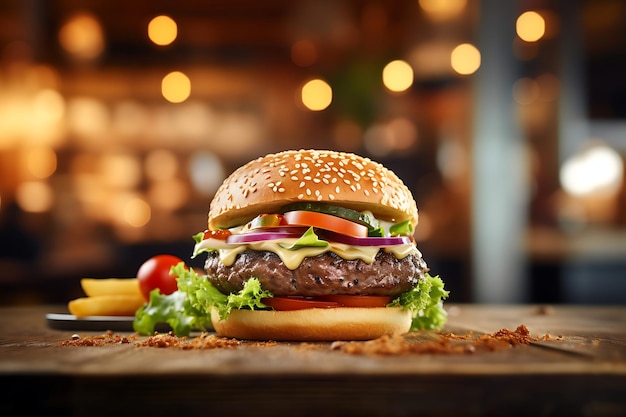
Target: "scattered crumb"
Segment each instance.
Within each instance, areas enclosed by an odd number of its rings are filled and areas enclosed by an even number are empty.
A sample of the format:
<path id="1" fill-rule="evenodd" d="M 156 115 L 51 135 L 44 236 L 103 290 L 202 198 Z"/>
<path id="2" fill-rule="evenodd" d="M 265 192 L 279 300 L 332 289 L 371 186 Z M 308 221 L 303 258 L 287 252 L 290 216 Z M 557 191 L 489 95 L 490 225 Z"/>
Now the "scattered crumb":
<path id="1" fill-rule="evenodd" d="M 470 354 L 483 351 L 494 351 L 531 343 L 537 341 L 546 341 L 563 340 L 562 336 L 555 338 L 548 334 L 536 337 L 531 335 L 529 329 L 522 323 L 514 330 L 503 328 L 491 334 L 476 335 L 471 331 L 463 335 L 451 333 L 411 333 L 406 335 L 386 336 L 367 341 L 339 341 L 315 344 L 307 343 L 290 344 L 301 350 L 319 350 L 328 349 L 354 355 L 381 355 L 385 356 L 415 354 Z M 207 333 L 203 333 L 196 337 L 178 337 L 171 332 L 164 334 L 156 333 L 146 338 L 141 338 L 136 334 L 129 336 L 120 336 L 110 331 L 103 335 L 82 337 L 77 334 L 72 335 L 70 340 L 62 342 L 59 346 L 99 346 L 129 344 L 139 347 L 174 348 L 185 350 L 198 350 L 236 348 L 240 346 L 258 347 L 262 348 L 275 346 L 280 343 L 274 341 L 260 342 L 243 341 Z M 426 334 L 429 340 L 422 340 Z"/>
<path id="2" fill-rule="evenodd" d="M 143 347 L 172 348 L 179 348 L 185 350 L 199 350 L 225 348 L 231 348 L 239 346 L 243 343 L 236 339 L 232 339 L 218 336 L 213 334 L 203 333 L 199 336 L 191 338 L 185 337 L 179 337 L 170 332 L 166 334 L 155 333 L 154 335 L 135 343 L 136 346 Z"/>
<path id="3" fill-rule="evenodd" d="M 136 340 L 136 335 L 130 336 L 123 336 L 115 334 L 111 331 L 107 331 L 106 334 L 94 336 L 90 336 L 82 337 L 77 334 L 73 334 L 69 340 L 60 343 L 60 346 L 102 346 L 111 345 L 130 344 Z"/>
<path id="4" fill-rule="evenodd" d="M 501 329 L 491 334 L 476 336 L 471 331 L 464 335 L 457 335 L 452 333 L 440 334 L 438 340 L 428 341 L 417 341 L 405 336 L 386 336 L 366 342 L 335 342 L 331 344 L 331 349 L 351 354 L 368 355 L 393 355 L 416 354 L 467 354 L 482 351 L 493 351 L 508 348 L 522 344 L 529 344 L 535 341 L 544 340 L 554 340 L 549 336 L 533 337 L 526 326 L 522 324 L 514 330 Z"/>

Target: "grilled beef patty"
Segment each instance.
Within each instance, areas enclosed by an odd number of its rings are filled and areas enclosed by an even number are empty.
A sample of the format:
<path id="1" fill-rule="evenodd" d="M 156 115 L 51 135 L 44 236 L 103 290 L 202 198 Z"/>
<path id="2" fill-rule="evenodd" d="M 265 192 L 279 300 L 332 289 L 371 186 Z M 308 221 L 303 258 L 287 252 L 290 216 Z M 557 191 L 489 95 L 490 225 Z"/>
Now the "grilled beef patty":
<path id="1" fill-rule="evenodd" d="M 224 294 L 240 291 L 247 280 L 254 277 L 259 280 L 263 289 L 271 291 L 275 296 L 318 296 L 338 294 L 345 295 L 373 295 L 396 296 L 411 289 L 423 278 L 428 269 L 425 262 L 420 256 L 410 255 L 400 260 L 390 253 L 380 250 L 371 265 L 361 260 L 346 260 L 331 252 L 327 252 L 317 256 L 305 258 L 297 269 L 289 270 L 275 253 L 267 251 L 256 251 L 248 250 L 238 255 L 232 266 L 224 266 L 216 252 L 209 254 L 205 267 L 209 281 Z"/>

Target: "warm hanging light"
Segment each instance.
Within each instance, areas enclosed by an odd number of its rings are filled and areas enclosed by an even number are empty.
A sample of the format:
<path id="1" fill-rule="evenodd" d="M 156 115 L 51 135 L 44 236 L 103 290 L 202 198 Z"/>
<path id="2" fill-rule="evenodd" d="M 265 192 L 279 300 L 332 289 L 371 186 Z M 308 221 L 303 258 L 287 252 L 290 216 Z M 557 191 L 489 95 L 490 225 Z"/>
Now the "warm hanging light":
<path id="1" fill-rule="evenodd" d="M 191 90 L 191 83 L 189 78 L 183 72 L 175 71 L 166 75 L 162 80 L 162 94 L 165 99 L 173 103 L 179 103 L 183 102 L 189 98 Z"/>
<path id="2" fill-rule="evenodd" d="M 479 50 L 473 45 L 468 43 L 464 43 L 457 46 L 451 53 L 451 65 L 454 71 L 462 75 L 469 75 L 475 73 L 479 68 L 481 64 L 481 55 Z"/>
<path id="3" fill-rule="evenodd" d="M 530 42 L 535 42 L 541 39 L 545 34 L 546 26 L 544 18 L 538 13 L 534 11 L 528 11 L 521 14 L 516 21 L 516 33 L 523 41 Z"/>
<path id="4" fill-rule="evenodd" d="M 160 15 L 151 20 L 148 25 L 148 36 L 151 41 L 157 45 L 161 46 L 165 46 L 170 44 L 176 40 L 178 30 L 176 22 L 171 17 L 164 15 Z"/>
<path id="5" fill-rule="evenodd" d="M 332 89 L 328 83 L 320 79 L 313 79 L 305 84 L 302 88 L 301 93 L 301 97 L 303 105 L 310 110 L 315 111 L 320 111 L 325 109 L 332 103 Z"/>
<path id="6" fill-rule="evenodd" d="M 406 62 L 402 60 L 396 60 L 389 63 L 384 67 L 382 75 L 383 83 L 390 91 L 397 92 L 405 91 L 413 85 L 414 75 L 412 67 Z"/>

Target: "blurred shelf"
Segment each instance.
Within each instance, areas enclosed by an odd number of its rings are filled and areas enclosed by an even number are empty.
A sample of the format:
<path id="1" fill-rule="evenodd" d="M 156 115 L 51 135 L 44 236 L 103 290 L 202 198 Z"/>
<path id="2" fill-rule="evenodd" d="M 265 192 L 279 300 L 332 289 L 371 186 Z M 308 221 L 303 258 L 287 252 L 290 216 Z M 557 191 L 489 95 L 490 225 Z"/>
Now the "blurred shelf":
<path id="1" fill-rule="evenodd" d="M 626 229 L 618 228 L 597 228 L 576 232 L 567 233 L 553 228 L 543 227 L 534 227 L 529 229 L 525 238 L 526 252 L 531 259 L 564 261 L 573 259 L 595 261 L 621 261 L 626 260 Z"/>

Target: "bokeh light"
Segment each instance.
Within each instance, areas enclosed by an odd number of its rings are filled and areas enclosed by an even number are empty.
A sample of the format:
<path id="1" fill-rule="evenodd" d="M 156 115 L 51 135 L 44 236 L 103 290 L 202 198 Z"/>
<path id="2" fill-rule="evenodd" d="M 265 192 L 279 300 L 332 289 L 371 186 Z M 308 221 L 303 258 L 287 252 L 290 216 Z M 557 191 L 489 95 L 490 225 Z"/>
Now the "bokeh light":
<path id="1" fill-rule="evenodd" d="M 622 181 L 624 168 L 622 158 L 615 150 L 604 144 L 598 143 L 584 149 L 567 160 L 562 166 L 560 172 L 560 181 L 563 188 L 567 193 L 576 196 L 583 196 L 601 192 L 604 193 L 616 193 L 620 189 Z"/>
<path id="2" fill-rule="evenodd" d="M 405 91 L 413 85 L 414 75 L 412 67 L 406 62 L 402 60 L 396 60 L 389 63 L 384 67 L 382 75 L 383 83 L 390 91 L 397 92 Z"/>
<path id="3" fill-rule="evenodd" d="M 189 163 L 189 172 L 192 184 L 195 190 L 204 195 L 212 195 L 222 183 L 225 177 L 225 170 L 219 158 L 214 154 L 210 152 L 198 152 L 191 156 Z"/>
<path id="4" fill-rule="evenodd" d="M 179 163 L 177 157 L 172 151 L 161 149 L 151 150 L 147 155 L 144 162 L 144 166 L 146 177 L 152 180 L 157 181 L 169 180 L 175 177 L 179 168 Z"/>
<path id="5" fill-rule="evenodd" d="M 183 181 L 174 177 L 173 179 L 165 180 L 157 182 L 151 185 L 148 192 L 148 196 L 152 206 L 167 211 L 172 211 L 183 207 L 187 201 L 189 196 L 189 192 L 187 184 Z"/>
<path id="6" fill-rule="evenodd" d="M 459 16 L 466 6 L 467 0 L 419 0 L 418 2 L 423 11 L 433 20 L 440 21 L 448 20 Z"/>
<path id="7" fill-rule="evenodd" d="M 176 40 L 178 33 L 178 28 L 176 22 L 171 17 L 164 15 L 160 15 L 151 20 L 148 25 L 148 38 L 155 44 L 161 46 L 165 46 L 170 44 Z"/>
<path id="8" fill-rule="evenodd" d="M 516 32 L 519 38 L 527 42 L 535 42 L 539 40 L 544 36 L 546 29 L 545 20 L 540 14 L 534 11 L 528 11 L 521 14 L 516 21 Z"/>
<path id="9" fill-rule="evenodd" d="M 141 168 L 136 156 L 129 154 L 110 154 L 103 156 L 100 162 L 100 170 L 104 183 L 112 187 L 129 189 L 137 186 L 141 180 Z"/>
<path id="10" fill-rule="evenodd" d="M 307 82 L 301 89 L 301 96 L 302 104 L 308 109 L 314 111 L 320 111 L 326 109 L 332 103 L 332 89 L 328 83 L 320 79 L 314 79 Z"/>
<path id="11" fill-rule="evenodd" d="M 368 152 L 377 157 L 383 157 L 395 152 L 400 152 L 408 150 L 416 144 L 418 135 L 417 129 L 413 122 L 406 118 L 399 117 L 391 120 L 385 123 L 378 123 L 371 126 L 364 132 L 364 146 Z"/>
<path id="12" fill-rule="evenodd" d="M 191 83 L 189 78 L 183 73 L 179 71 L 175 71 L 166 75 L 162 80 L 161 88 L 163 97 L 168 101 L 174 103 L 179 103 L 183 102 L 189 98 L 191 91 Z"/>
<path id="13" fill-rule="evenodd" d="M 450 62 L 453 70 L 462 75 L 469 75 L 475 73 L 480 68 L 481 62 L 481 55 L 479 50 L 473 45 L 468 43 L 464 43 L 457 46 L 451 53 L 451 60 Z"/>
<path id="14" fill-rule="evenodd" d="M 77 97 L 68 101 L 67 110 L 67 125 L 69 130 L 80 140 L 82 145 L 93 146 L 98 146 L 105 140 L 107 131 L 110 125 L 111 117 L 109 110 L 102 101 L 88 97 Z"/>
<path id="15" fill-rule="evenodd" d="M 57 169 L 57 156 L 53 149 L 43 146 L 27 150 L 25 156 L 25 161 L 24 165 L 30 174 L 36 178 L 43 179 L 50 177 Z"/>
<path id="16" fill-rule="evenodd" d="M 135 197 L 127 200 L 122 207 L 122 218 L 130 226 L 137 228 L 144 226 L 150 221 L 151 215 L 151 209 L 148 203 L 140 197 Z"/>
<path id="17" fill-rule="evenodd" d="M 45 124 L 49 124 L 59 122 L 63 117 L 65 113 L 65 103 L 64 99 L 59 92 L 51 89 L 43 89 L 36 94 L 33 100 L 33 111 L 32 115 L 37 121 Z"/>
<path id="18" fill-rule="evenodd" d="M 45 212 L 50 210 L 52 206 L 54 198 L 54 194 L 52 189 L 49 184 L 41 181 L 27 181 L 18 185 L 15 194 L 15 198 L 17 203 L 22 210 L 26 212 L 37 213 Z"/>
<path id="19" fill-rule="evenodd" d="M 64 49 L 75 57 L 81 59 L 88 60 L 96 58 L 103 52 L 105 45 L 104 33 L 98 20 L 90 14 L 86 13 L 80 13 L 71 17 L 61 28 L 59 34 L 59 42 Z"/>

